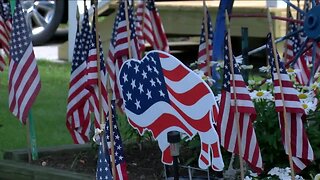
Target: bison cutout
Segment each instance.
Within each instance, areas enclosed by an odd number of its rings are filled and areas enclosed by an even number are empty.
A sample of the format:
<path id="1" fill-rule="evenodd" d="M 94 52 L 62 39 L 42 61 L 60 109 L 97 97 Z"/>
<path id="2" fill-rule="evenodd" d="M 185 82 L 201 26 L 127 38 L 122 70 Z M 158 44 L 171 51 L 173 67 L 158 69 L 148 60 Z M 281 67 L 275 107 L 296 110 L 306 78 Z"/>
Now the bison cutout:
<path id="1" fill-rule="evenodd" d="M 172 165 L 173 160 L 170 154 L 169 144 L 167 141 L 167 133 L 170 131 L 178 131 L 184 134 L 190 141 L 198 132 L 201 142 L 201 150 L 198 162 L 200 168 L 206 169 L 211 165 L 214 171 L 222 171 L 224 166 L 219 145 L 219 138 L 213 124 L 215 124 L 214 117 L 217 113 L 217 107 L 214 95 L 206 83 L 200 77 L 172 55 L 161 51 L 151 51 L 140 61 L 133 59 L 126 61 L 120 69 L 119 82 L 121 86 L 124 100 L 124 109 L 129 122 L 132 127 L 138 130 L 142 136 L 146 130 L 151 131 L 153 137 L 157 140 L 162 153 L 162 163 Z"/>

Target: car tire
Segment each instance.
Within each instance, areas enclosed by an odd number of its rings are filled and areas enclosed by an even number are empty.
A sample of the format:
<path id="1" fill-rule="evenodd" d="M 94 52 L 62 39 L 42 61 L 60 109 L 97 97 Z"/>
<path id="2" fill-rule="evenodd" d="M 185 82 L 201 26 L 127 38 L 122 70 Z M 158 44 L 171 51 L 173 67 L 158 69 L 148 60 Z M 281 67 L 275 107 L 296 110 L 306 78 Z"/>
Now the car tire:
<path id="1" fill-rule="evenodd" d="M 66 7 L 63 5 L 65 5 L 63 1 L 64 0 L 54 0 L 55 4 L 54 15 L 53 13 L 52 18 L 44 28 L 42 31 L 35 33 L 32 34 L 32 38 L 34 46 L 35 45 L 41 45 L 47 42 L 52 38 L 56 31 L 59 25 L 62 21 L 63 15 Z"/>

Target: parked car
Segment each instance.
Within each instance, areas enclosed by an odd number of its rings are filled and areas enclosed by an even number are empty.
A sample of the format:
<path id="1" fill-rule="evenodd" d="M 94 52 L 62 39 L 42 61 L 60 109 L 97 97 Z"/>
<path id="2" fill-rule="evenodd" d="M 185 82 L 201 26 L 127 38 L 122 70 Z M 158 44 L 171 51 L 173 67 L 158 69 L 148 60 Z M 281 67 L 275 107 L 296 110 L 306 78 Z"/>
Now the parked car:
<path id="1" fill-rule="evenodd" d="M 45 43 L 52 38 L 58 27 L 62 23 L 66 23 L 68 19 L 68 0 L 22 0 L 21 3 L 24 10 L 26 14 L 27 23 L 31 26 L 32 31 L 33 45 L 40 45 Z"/>

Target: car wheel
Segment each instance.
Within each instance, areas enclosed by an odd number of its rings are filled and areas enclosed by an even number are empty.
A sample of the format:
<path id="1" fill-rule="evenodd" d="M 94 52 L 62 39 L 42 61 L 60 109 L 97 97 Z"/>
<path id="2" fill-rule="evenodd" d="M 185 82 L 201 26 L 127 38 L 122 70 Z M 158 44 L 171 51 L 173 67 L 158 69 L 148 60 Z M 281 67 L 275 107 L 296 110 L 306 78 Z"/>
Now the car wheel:
<path id="1" fill-rule="evenodd" d="M 36 45 L 40 45 L 45 43 L 49 40 L 51 39 L 58 27 L 62 20 L 64 11 L 65 10 L 63 9 L 68 7 L 64 7 L 64 2 L 61 0 L 23 0 L 22 2 L 21 0 L 22 6 L 23 8 L 26 13 L 26 19 L 28 24 L 32 30 L 32 34 L 33 44 Z"/>

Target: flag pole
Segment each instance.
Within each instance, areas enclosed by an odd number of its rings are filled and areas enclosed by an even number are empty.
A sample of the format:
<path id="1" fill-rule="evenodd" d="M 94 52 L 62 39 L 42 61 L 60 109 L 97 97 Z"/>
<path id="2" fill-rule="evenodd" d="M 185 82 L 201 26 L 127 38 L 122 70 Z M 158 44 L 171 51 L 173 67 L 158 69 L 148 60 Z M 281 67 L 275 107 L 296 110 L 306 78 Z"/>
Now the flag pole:
<path id="1" fill-rule="evenodd" d="M 239 154 L 240 167 L 241 175 L 241 179 L 244 179 L 244 165 L 242 156 L 243 156 L 242 152 L 241 139 L 240 132 L 239 115 L 237 103 L 236 91 L 235 84 L 234 68 L 233 61 L 233 55 L 231 41 L 230 29 L 230 25 L 229 18 L 227 10 L 225 10 L 225 17 L 227 30 L 229 55 L 229 61 L 231 71 L 232 81 L 233 90 L 235 107 L 235 119 L 237 123 L 237 139 Z"/>
<path id="2" fill-rule="evenodd" d="M 100 120 L 100 124 L 105 124 L 105 119 L 103 117 L 102 101 L 101 84 L 101 72 L 100 74 L 101 69 L 100 62 L 101 62 L 100 55 L 100 45 L 99 40 L 98 25 L 97 20 L 98 22 L 98 17 L 97 9 L 98 1 L 96 0 L 95 3 L 95 18 L 96 36 L 96 46 L 97 64 L 97 70 L 98 82 L 99 100 L 99 108 Z M 102 145 L 104 142 L 105 141 L 102 141 Z"/>
<path id="3" fill-rule="evenodd" d="M 272 21 L 270 12 L 268 7 L 268 15 L 269 29 L 271 34 L 271 38 L 273 49 L 273 54 L 274 56 L 277 73 L 280 89 L 282 102 L 283 106 L 284 123 L 285 139 L 286 145 L 288 149 L 289 159 L 290 166 L 291 170 L 291 176 L 292 180 L 296 179 L 295 178 L 295 174 L 293 166 L 292 154 L 291 145 L 291 140 L 290 135 L 288 132 L 286 112 L 285 104 L 284 99 L 283 89 L 282 82 L 280 74 L 278 59 L 276 52 L 273 31 Z"/>
<path id="4" fill-rule="evenodd" d="M 113 125 L 113 117 L 112 119 L 113 114 L 111 106 L 112 106 L 111 100 L 112 96 L 112 91 L 110 83 L 110 77 L 108 77 L 107 80 L 108 99 L 107 101 L 108 105 L 108 109 L 109 115 L 108 113 L 109 125 L 109 130 L 110 142 L 111 156 L 111 160 L 112 172 L 114 179 L 116 178 L 116 174 L 115 157 L 114 142 Z"/>
<path id="5" fill-rule="evenodd" d="M 95 0 L 95 14 L 96 38 L 96 49 L 97 59 L 98 79 L 99 101 L 100 124 L 102 127 L 105 126 L 105 121 L 102 105 L 101 79 L 101 69 L 100 62 L 101 64 L 100 53 L 100 48 L 98 24 L 98 0 Z M 115 161 L 114 152 L 114 145 L 113 132 L 112 119 L 110 119 L 110 114 L 112 118 L 112 115 L 110 109 L 109 99 L 108 98 L 109 120 L 109 125 L 110 125 L 110 123 L 111 121 L 111 126 L 110 126 L 109 127 L 110 133 L 110 141 L 111 157 L 112 173 L 114 180 L 116 177 Z M 105 151 L 105 147 L 107 147 L 106 143 L 105 145 L 105 140 L 104 131 L 102 131 L 101 136 L 101 140 L 103 148 L 104 153 L 106 153 Z M 109 152 L 107 153 L 108 155 L 109 153 Z"/>
<path id="6" fill-rule="evenodd" d="M 128 2 L 129 1 L 125 0 L 125 11 L 126 23 L 127 33 L 128 49 L 129 59 L 131 59 L 132 58 L 131 45 L 130 41 L 131 37 L 130 22 L 129 17 L 128 6 Z"/>
<path id="7" fill-rule="evenodd" d="M 28 155 L 29 161 L 30 163 L 31 161 L 31 157 L 33 161 L 38 159 L 38 153 L 36 141 L 36 134 L 34 126 L 34 121 L 32 117 L 31 109 L 30 108 L 28 115 L 28 117 L 26 121 L 27 129 L 28 132 L 27 133 L 28 141 L 30 150 L 28 152 L 32 154 L 30 156 L 30 154 Z"/>
<path id="8" fill-rule="evenodd" d="M 205 34 L 206 50 L 206 58 L 207 68 L 207 72 L 210 79 L 212 77 L 210 65 L 211 64 L 210 61 L 209 56 L 210 58 L 209 45 L 208 28 L 207 13 L 207 9 L 206 2 L 207 1 L 203 0 L 203 4 L 204 16 L 204 24 Z"/>

